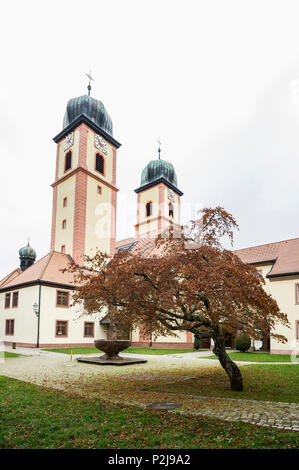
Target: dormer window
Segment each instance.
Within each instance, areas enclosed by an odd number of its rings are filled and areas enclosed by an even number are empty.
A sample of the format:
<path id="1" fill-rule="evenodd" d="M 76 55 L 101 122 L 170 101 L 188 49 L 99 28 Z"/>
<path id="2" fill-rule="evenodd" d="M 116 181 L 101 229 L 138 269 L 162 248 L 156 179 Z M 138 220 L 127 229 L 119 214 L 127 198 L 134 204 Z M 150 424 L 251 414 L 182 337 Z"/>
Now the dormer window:
<path id="1" fill-rule="evenodd" d="M 96 155 L 95 170 L 104 175 L 104 160 L 103 156 L 98 153 Z"/>
<path id="2" fill-rule="evenodd" d="M 148 217 L 152 215 L 152 202 L 148 202 L 146 205 L 146 217 Z"/>
<path id="3" fill-rule="evenodd" d="M 173 218 L 174 216 L 174 211 L 173 204 L 171 203 L 169 203 L 169 217 Z"/>
<path id="4" fill-rule="evenodd" d="M 67 153 L 65 157 L 65 172 L 69 170 L 70 168 L 71 170 L 72 164 L 72 152 L 70 151 L 68 152 Z"/>

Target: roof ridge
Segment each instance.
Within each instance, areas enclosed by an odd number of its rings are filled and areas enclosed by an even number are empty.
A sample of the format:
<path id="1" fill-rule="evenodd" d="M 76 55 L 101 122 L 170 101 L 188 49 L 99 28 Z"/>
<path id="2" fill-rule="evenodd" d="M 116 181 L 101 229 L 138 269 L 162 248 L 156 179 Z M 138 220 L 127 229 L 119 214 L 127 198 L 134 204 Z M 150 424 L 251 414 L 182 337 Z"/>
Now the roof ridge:
<path id="1" fill-rule="evenodd" d="M 43 274 L 44 276 L 45 271 L 49 264 L 53 256 L 54 252 L 55 251 L 51 251 L 45 256 L 50 255 L 49 258 L 49 259 L 41 273 L 39 280 L 42 280 Z"/>
<path id="2" fill-rule="evenodd" d="M 16 268 L 8 274 L 5 276 L 0 281 L 0 286 L 5 282 L 7 283 L 12 276 L 12 275 L 18 271 L 22 271 L 21 270 L 18 266 L 18 268 Z M 18 272 L 18 276 L 20 273 L 21 272 Z"/>
<path id="3" fill-rule="evenodd" d="M 294 237 L 294 238 L 283 240 L 278 241 L 274 242 L 267 243 L 256 245 L 249 247 L 242 248 L 234 250 L 233 249 L 234 253 L 236 251 L 248 250 L 248 249 L 260 247 L 272 245 L 279 244 L 290 241 L 295 240 L 299 240 L 299 237 Z"/>

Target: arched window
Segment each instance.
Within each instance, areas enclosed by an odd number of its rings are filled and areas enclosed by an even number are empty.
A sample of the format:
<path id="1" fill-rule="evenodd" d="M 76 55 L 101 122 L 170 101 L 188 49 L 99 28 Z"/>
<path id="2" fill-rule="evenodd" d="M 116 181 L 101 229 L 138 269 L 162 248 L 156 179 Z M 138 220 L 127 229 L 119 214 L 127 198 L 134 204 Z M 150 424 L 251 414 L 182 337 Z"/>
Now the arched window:
<path id="1" fill-rule="evenodd" d="M 72 153 L 70 150 L 65 156 L 65 171 L 69 170 L 70 168 L 71 170 L 72 164 Z"/>
<path id="2" fill-rule="evenodd" d="M 169 203 L 169 217 L 173 218 L 174 216 L 174 211 L 173 204 L 171 203 Z"/>
<path id="3" fill-rule="evenodd" d="M 104 159 L 98 152 L 96 155 L 96 162 L 95 167 L 96 171 L 97 171 L 104 175 Z"/>
<path id="4" fill-rule="evenodd" d="M 146 217 L 148 217 L 152 215 L 152 202 L 148 202 L 146 205 Z"/>

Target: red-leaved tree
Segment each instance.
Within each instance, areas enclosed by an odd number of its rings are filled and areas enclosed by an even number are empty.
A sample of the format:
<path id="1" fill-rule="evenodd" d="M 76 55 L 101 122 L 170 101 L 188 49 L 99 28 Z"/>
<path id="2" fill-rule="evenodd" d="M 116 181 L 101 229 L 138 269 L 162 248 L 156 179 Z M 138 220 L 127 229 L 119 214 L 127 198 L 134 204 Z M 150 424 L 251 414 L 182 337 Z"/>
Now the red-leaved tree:
<path id="1" fill-rule="evenodd" d="M 279 341 L 285 342 L 287 338 L 274 332 L 277 322 L 288 325 L 287 315 L 281 313 L 275 300 L 263 290 L 262 281 L 255 268 L 245 264 L 232 251 L 222 248 L 220 241 L 225 235 L 233 242 L 233 230 L 238 227 L 233 217 L 222 208 L 218 207 L 214 209 L 204 209 L 199 223 L 191 222 L 186 230 L 176 233 L 170 229 L 168 236 L 160 235 L 154 240 L 147 239 L 141 240 L 133 249 L 119 252 L 111 259 L 99 252 L 92 258 L 86 258 L 90 271 L 80 269 L 74 265 L 70 269 L 76 273 L 78 286 L 73 299 L 76 304 L 85 301 L 85 313 L 109 313 L 112 324 L 127 324 L 133 329 L 140 327 L 145 335 L 173 335 L 184 330 L 191 332 L 200 340 L 214 339 L 214 352 L 229 377 L 232 390 L 243 390 L 242 376 L 238 367 L 229 357 L 225 348 L 225 334 L 230 333 L 234 335 L 240 330 L 254 339 L 258 339 L 261 331 L 267 336 L 271 330 L 271 335 Z"/>

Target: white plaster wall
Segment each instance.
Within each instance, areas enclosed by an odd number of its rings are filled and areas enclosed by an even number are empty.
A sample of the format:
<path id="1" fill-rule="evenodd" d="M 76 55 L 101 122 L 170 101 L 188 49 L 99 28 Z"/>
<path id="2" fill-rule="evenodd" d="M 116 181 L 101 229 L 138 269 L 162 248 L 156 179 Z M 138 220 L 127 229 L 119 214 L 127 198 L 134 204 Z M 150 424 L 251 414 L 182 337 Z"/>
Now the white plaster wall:
<path id="1" fill-rule="evenodd" d="M 0 309 L 1 313 L 0 330 L 0 337 L 3 341 L 24 343 L 29 344 L 36 344 L 37 340 L 37 317 L 33 310 L 33 304 L 38 301 L 38 286 L 32 286 L 18 290 L 19 294 L 18 307 L 14 308 L 4 309 L 5 292 L 0 294 Z M 14 335 L 5 335 L 5 323 L 6 319 L 14 319 Z M 18 291 L 16 290 L 11 292 L 11 293 Z"/>
<path id="2" fill-rule="evenodd" d="M 87 193 L 86 218 L 85 253 L 90 256 L 94 256 L 97 250 L 110 254 L 111 230 L 111 213 L 114 209 L 111 203 L 112 191 L 108 186 L 101 184 L 92 177 L 88 176 L 87 181 Z M 98 195 L 97 188 L 100 185 L 103 191 Z"/>
<path id="3" fill-rule="evenodd" d="M 41 299 L 40 333 L 40 344 L 45 344 L 50 343 L 60 345 L 58 344 L 79 343 L 93 343 L 94 339 L 106 338 L 105 333 L 105 328 L 99 325 L 100 316 L 96 314 L 88 315 L 83 313 L 83 308 L 78 306 L 71 306 L 68 308 L 56 306 L 56 294 L 57 288 L 45 286 L 42 286 Z M 56 320 L 61 320 L 68 321 L 68 337 L 55 337 Z M 84 337 L 84 321 L 95 322 L 95 327 L 94 331 L 95 335 L 94 338 L 90 337 Z M 67 289 L 58 289 L 63 290 L 67 291 Z M 73 291 L 69 291 L 71 296 L 72 292 Z"/>
<path id="4" fill-rule="evenodd" d="M 274 332 L 284 335 L 287 339 L 287 343 L 278 342 L 271 338 L 271 352 L 279 351 L 288 352 L 297 349 L 299 355 L 299 341 L 296 337 L 296 321 L 299 321 L 299 305 L 296 304 L 295 291 L 295 285 L 299 283 L 299 277 L 286 277 L 278 279 L 271 279 L 270 283 L 272 296 L 275 298 L 282 312 L 287 314 L 291 328 L 287 328 L 278 324 Z"/>
<path id="5" fill-rule="evenodd" d="M 266 275 L 271 271 L 272 264 L 266 265 L 257 265 L 255 269 L 261 271 L 266 284 L 263 286 L 267 293 L 271 295 L 277 302 L 281 312 L 287 314 L 291 329 L 284 327 L 278 322 L 274 331 L 274 332 L 283 335 L 287 338 L 287 343 L 282 343 L 270 338 L 270 347 L 272 353 L 279 352 L 289 353 L 292 350 L 298 348 L 299 352 L 299 340 L 296 339 L 296 321 L 299 321 L 299 305 L 296 305 L 295 290 L 295 285 L 299 283 L 299 276 L 290 276 L 275 278 L 267 278 Z"/>
<path id="6" fill-rule="evenodd" d="M 55 250 L 61 252 L 61 246 L 65 244 L 65 253 L 72 255 L 73 241 L 74 208 L 75 192 L 75 185 L 76 177 L 74 174 L 73 176 L 60 183 L 57 187 L 57 208 L 56 215 L 55 238 Z M 63 199 L 67 196 L 67 207 L 63 207 Z M 64 230 L 62 227 L 62 222 L 65 218 L 66 222 L 66 227 Z"/>

